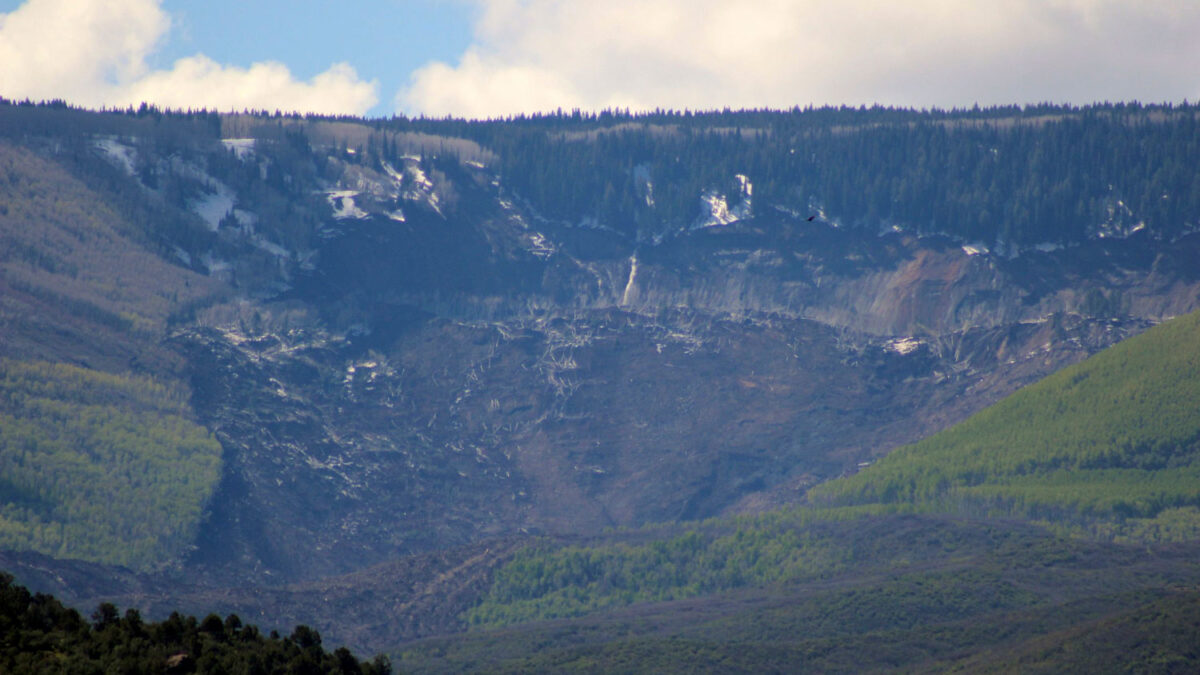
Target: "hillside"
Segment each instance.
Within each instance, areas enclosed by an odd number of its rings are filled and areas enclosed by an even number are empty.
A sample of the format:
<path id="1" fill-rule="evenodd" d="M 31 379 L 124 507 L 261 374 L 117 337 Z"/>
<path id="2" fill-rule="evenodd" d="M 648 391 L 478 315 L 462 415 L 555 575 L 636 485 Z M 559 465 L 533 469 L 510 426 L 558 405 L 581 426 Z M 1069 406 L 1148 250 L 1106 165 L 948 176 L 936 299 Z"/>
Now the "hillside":
<path id="1" fill-rule="evenodd" d="M 186 392 L 167 388 L 149 378 L 124 377 L 71 366 L 0 360 L 0 492 L 6 496 L 0 507 L 0 548 L 27 548 L 65 558 L 79 558 L 149 569 L 177 557 L 192 544 L 220 473 L 221 448 L 209 432 L 188 419 Z"/>
<path id="2" fill-rule="evenodd" d="M 916 444 L 899 449 L 855 475 L 829 481 L 808 491 L 811 505 L 754 517 L 706 521 L 691 529 L 670 528 L 647 541 L 600 546 L 530 548 L 495 573 L 491 589 L 465 617 L 471 624 L 487 626 L 580 615 L 637 602 L 670 600 L 834 574 L 863 554 L 855 536 L 845 537 L 845 529 L 892 514 L 947 514 L 960 517 L 1032 521 L 1059 532 L 1085 533 L 1100 541 L 1195 542 L 1196 495 L 1190 455 L 1200 424 L 1194 412 L 1200 399 L 1196 369 L 1200 363 L 1200 313 L 1190 314 L 1145 332 L 1026 388 L 957 425 Z M 877 563 L 894 554 L 908 560 L 913 554 L 906 545 L 893 553 L 873 549 L 860 559 Z"/>
<path id="3" fill-rule="evenodd" d="M 1197 567 L 1187 559 L 1196 546 L 1195 440 L 1200 354 L 1200 312 L 1167 322 L 1030 386 L 954 427 L 891 454 L 858 474 L 821 484 L 808 493 L 814 505 L 763 516 L 644 531 L 642 538 L 569 546 L 546 544 L 521 551 L 498 571 L 477 605 L 462 615 L 473 629 L 464 636 L 419 641 L 396 649 L 399 662 L 420 672 L 553 670 L 563 672 L 600 672 L 605 670 L 742 672 L 806 667 L 833 672 L 894 669 L 928 672 L 1091 671 L 1175 672 L 1193 667 L 1200 654 L 1194 650 Z"/>
<path id="4" fill-rule="evenodd" d="M 197 424 L 179 355 L 164 343 L 173 312 L 221 293 L 220 283 L 162 260 L 144 245 L 150 233 L 138 230 L 113 204 L 114 195 L 72 175 L 63 165 L 23 146 L 0 142 L 0 232 L 0 438 L 0 547 L 153 569 L 171 563 L 193 544 L 208 501 L 220 477 L 221 448 L 210 432 Z M 101 164 L 93 182 L 109 168 L 97 158 L 83 159 Z"/>
<path id="5" fill-rule="evenodd" d="M 847 550 L 836 524 L 901 510 L 1052 520 L 1065 529 L 1119 539 L 1185 539 L 1194 511 L 1184 454 L 1124 428 L 1112 442 L 1133 444 L 1105 465 L 1087 449 L 1006 484 L 966 477 L 913 503 L 850 496 L 796 516 L 810 489 L 941 431 L 1034 382 L 1170 318 L 1200 309 L 1200 193 L 1197 189 L 1196 107 L 1128 104 L 949 111 L 858 109 L 540 116 L 483 122 L 396 118 L 387 120 L 138 110 L 100 112 L 3 102 L 0 106 L 0 415 L 0 554 L 22 581 L 85 605 L 112 598 L 165 615 L 176 605 L 317 625 L 328 638 L 369 650 L 467 628 L 699 598 L 846 573 L 869 561 Z M 1089 470 L 1076 506 L 1051 503 L 1067 465 Z M 543 564 L 560 580 L 530 589 L 522 573 Z M 1136 479 L 1142 496 L 1115 496 L 1109 487 Z M 313 596 L 338 604 L 338 619 L 321 618 Z M 1100 412 L 1118 423 L 1134 392 Z"/>
<path id="6" fill-rule="evenodd" d="M 962 423 L 915 444 L 897 450 L 855 476 L 822 485 L 809 492 L 813 503 L 832 505 L 870 504 L 902 505 L 924 511 L 997 515 L 1036 519 L 1099 536 L 1155 541 L 1194 540 L 1200 529 L 1200 400 L 1200 314 L 1195 313 L 1176 319 L 1123 342 L 1020 391 Z"/>
<path id="7" fill-rule="evenodd" d="M 399 669 L 415 672 L 785 672 L 799 668 L 827 672 L 1003 672 L 1035 666 L 1045 672 L 1077 671 L 1086 665 L 1095 672 L 1178 672 L 1195 664 L 1196 544 L 1151 547 L 1063 539 L 1031 526 L 1008 522 L 904 516 L 878 516 L 831 524 L 809 523 L 786 528 L 802 540 L 825 540 L 824 551 L 837 553 L 837 563 L 798 568 L 739 588 L 615 606 L 574 618 L 540 619 L 411 642 L 394 648 L 393 659 Z M 563 596 L 595 597 L 597 585 L 570 584 Z M 1130 651 L 1102 645 L 1101 635 L 1118 636 L 1123 628 L 1131 630 L 1116 642 Z M 761 551 L 751 544 L 740 555 L 751 559 Z M 673 569 L 700 579 L 682 563 Z M 551 561 L 575 554 L 565 552 L 548 556 Z M 620 552 L 593 548 L 592 555 Z"/>

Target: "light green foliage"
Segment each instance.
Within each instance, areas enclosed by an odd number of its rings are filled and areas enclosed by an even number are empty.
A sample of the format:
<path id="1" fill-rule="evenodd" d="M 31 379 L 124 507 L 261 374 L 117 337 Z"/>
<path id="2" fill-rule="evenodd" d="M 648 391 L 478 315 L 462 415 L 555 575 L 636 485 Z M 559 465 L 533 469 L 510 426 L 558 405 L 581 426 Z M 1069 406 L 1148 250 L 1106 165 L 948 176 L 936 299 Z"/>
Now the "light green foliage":
<path id="1" fill-rule="evenodd" d="M 186 393 L 143 377 L 113 375 L 60 364 L 0 361 L 0 548 L 37 551 L 55 556 L 146 568 L 164 562 L 190 544 L 204 507 L 220 475 L 220 446 L 206 430 L 187 419 Z"/>
<path id="2" fill-rule="evenodd" d="M 1200 525 L 1195 507 L 1200 506 L 1200 331 L 1200 314 L 1191 314 L 1162 325 L 1035 384 L 950 429 L 895 452 L 855 476 L 821 485 L 810 493 L 813 502 L 829 505 L 871 504 L 906 505 L 925 511 L 1036 518 L 1081 532 L 1111 537 L 1190 538 Z"/>
<path id="3" fill-rule="evenodd" d="M 625 608 L 611 607 L 573 619 L 490 626 L 458 636 L 434 638 L 405 645 L 394 655 L 402 672 L 921 672 L 1026 672 L 1014 661 L 1046 660 L 1045 672 L 1191 672 L 1186 661 L 1175 664 L 1175 670 L 1151 668 L 1154 651 L 1182 649 L 1194 665 L 1197 655 L 1196 545 L 1132 546 L 1062 537 L 1021 523 L 935 516 L 871 516 L 841 521 L 834 511 L 800 510 L 738 521 L 737 528 L 771 530 L 792 521 L 803 548 L 829 547 L 841 557 L 831 574 L 803 574 L 755 589 L 707 593 L 680 603 L 647 603 Z M 1117 622 L 1106 641 L 1089 639 L 1098 624 Z M 1074 643 L 1082 636 L 1089 644 L 1087 653 L 1058 651 L 1058 645 Z M 548 551 L 520 558 L 548 563 L 565 560 Z M 1186 614 L 1163 610 L 1162 600 L 1192 606 Z M 720 538 L 717 522 L 698 526 Z M 592 547 L 595 552 L 618 552 L 617 547 Z M 1137 616 L 1137 624 L 1129 625 L 1124 616 Z M 741 540 L 755 549 L 754 537 Z M 1104 643 L 1119 639 L 1120 649 Z"/>
<path id="4" fill-rule="evenodd" d="M 638 602 L 680 599 L 748 585 L 760 585 L 785 579 L 819 575 L 840 567 L 843 555 L 832 546 L 792 529 L 768 528 L 740 528 L 730 535 L 719 536 L 693 531 L 674 537 L 636 546 L 622 544 L 597 548 L 570 547 L 551 552 L 528 549 L 499 571 L 486 601 L 469 612 L 467 618 L 474 625 L 499 625 L 536 619 L 576 616 L 596 610 Z"/>
<path id="5" fill-rule="evenodd" d="M 877 509 L 846 508 L 831 510 L 810 509 L 776 512 L 757 517 L 706 521 L 693 530 L 643 543 L 585 547 L 573 546 L 553 550 L 525 549 L 496 573 L 493 585 L 481 604 L 467 612 L 466 620 L 474 626 L 495 626 L 532 620 L 578 616 L 599 610 L 642 602 L 674 600 L 744 587 L 821 577 L 843 568 L 853 553 L 837 538 L 813 531 L 808 525 L 853 520 L 881 511 Z"/>

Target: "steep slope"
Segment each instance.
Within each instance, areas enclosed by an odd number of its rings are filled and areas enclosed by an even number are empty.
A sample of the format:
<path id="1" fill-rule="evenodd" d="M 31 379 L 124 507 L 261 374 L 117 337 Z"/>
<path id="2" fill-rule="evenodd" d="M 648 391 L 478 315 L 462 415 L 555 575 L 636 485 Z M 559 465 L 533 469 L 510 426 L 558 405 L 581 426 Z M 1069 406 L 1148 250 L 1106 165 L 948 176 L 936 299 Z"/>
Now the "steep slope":
<path id="1" fill-rule="evenodd" d="M 1193 539 L 1200 530 L 1200 444 L 1200 314 L 1194 313 L 1166 323 L 1028 387 L 966 421 L 918 443 L 896 451 L 855 476 L 821 486 L 809 493 L 813 502 L 825 504 L 901 504 L 938 511 L 995 513 L 1038 518 L 1132 538 Z"/>
<path id="2" fill-rule="evenodd" d="M 160 344 L 172 312 L 218 293 L 221 287 L 211 279 L 165 261 L 144 245 L 147 233 L 140 231 L 111 202 L 118 196 L 91 187 L 69 170 L 60 159 L 39 154 L 32 149 L 0 140 L 0 248 L 0 297 L 4 310 L 0 331 L 5 358 L 69 363 L 115 373 L 132 367 L 176 377 L 182 361 Z M 97 158 L 86 166 L 102 173 L 114 171 Z"/>

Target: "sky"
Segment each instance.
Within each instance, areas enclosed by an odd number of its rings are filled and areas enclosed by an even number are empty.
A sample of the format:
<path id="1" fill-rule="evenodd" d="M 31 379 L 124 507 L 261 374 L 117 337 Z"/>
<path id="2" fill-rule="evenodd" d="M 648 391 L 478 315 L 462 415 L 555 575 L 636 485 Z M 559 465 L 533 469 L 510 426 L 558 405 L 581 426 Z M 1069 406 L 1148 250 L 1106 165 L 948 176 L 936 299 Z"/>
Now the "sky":
<path id="1" fill-rule="evenodd" d="M 124 107 L 145 101 L 174 109 L 274 110 L 387 117 L 393 114 L 485 118 L 559 109 L 707 109 L 879 104 L 920 108 L 1052 102 L 1082 104 L 1103 101 L 1181 102 L 1200 98 L 1200 0 L 543 0 L 0 0 L 0 96 L 16 100 L 62 99 L 86 107 Z"/>

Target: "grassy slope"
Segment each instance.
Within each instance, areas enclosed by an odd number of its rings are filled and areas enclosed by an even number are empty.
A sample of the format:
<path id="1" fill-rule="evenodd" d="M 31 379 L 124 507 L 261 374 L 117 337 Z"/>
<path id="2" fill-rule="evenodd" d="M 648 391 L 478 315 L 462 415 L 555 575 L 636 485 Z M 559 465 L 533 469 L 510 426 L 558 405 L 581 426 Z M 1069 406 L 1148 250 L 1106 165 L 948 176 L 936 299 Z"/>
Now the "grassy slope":
<path id="1" fill-rule="evenodd" d="M 1200 313 L 1181 317 L 1115 346 L 1019 392 L 958 425 L 918 443 L 899 449 L 857 475 L 816 487 L 809 497 L 816 503 L 835 506 L 871 504 L 912 507 L 925 511 L 1032 518 L 1101 536 L 1145 540 L 1193 540 L 1200 532 L 1200 347 Z"/>

